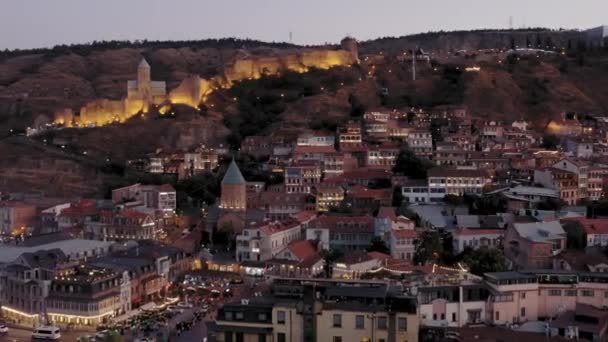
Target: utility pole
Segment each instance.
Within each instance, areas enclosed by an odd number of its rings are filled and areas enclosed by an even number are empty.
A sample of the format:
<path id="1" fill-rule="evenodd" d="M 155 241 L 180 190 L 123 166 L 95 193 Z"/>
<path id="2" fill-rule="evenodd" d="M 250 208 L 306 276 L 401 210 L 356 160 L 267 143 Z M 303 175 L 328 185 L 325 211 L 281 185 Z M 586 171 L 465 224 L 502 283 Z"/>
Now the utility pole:
<path id="1" fill-rule="evenodd" d="M 291 45 L 293 42 L 293 33 L 291 30 L 289 33 L 289 41 Z"/>

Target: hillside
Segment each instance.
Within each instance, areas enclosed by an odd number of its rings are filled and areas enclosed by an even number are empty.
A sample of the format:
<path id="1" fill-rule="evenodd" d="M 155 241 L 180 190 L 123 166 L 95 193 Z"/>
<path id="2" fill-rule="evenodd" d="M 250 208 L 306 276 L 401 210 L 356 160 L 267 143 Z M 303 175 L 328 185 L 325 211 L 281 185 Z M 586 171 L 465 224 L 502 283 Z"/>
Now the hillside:
<path id="1" fill-rule="evenodd" d="M 38 140 L 68 146 L 61 154 L 46 153 L 37 146 L 13 139 L 0 139 L 0 151 L 12 151 L 0 154 L 4 179 L 0 189 L 15 188 L 17 184 L 62 195 L 96 193 L 95 184 L 100 184 L 110 177 L 95 163 L 109 159 L 120 163 L 158 149 L 188 148 L 200 143 L 216 144 L 227 143 L 236 148 L 245 136 L 257 134 L 279 134 L 292 137 L 304 129 L 334 129 L 339 122 L 349 119 L 352 113 L 362 109 L 408 109 L 412 107 L 432 108 L 443 105 L 463 105 L 477 117 L 509 120 L 522 119 L 531 120 L 539 129 L 566 110 L 600 115 L 608 109 L 608 55 L 604 51 L 573 48 L 579 44 L 579 33 L 574 31 L 482 31 L 424 34 L 398 38 L 385 38 L 360 43 L 361 64 L 353 67 L 338 67 L 328 70 L 313 69 L 306 73 L 291 72 L 238 82 L 229 89 L 220 89 L 213 93 L 200 112 L 186 106 L 172 108 L 173 115 L 161 116 L 154 112 L 144 117 L 136 117 L 124 123 L 95 128 L 59 130 L 42 136 Z M 166 81 L 169 90 L 191 75 L 210 77 L 220 74 L 227 63 L 243 53 L 241 42 L 208 45 L 197 41 L 167 44 L 116 44 L 4 53 L 0 54 L 0 137 L 7 135 L 10 130 L 21 131 L 43 115 L 50 117 L 55 110 L 66 106 L 75 108 L 97 98 L 120 99 L 125 96 L 127 80 L 135 78 L 137 65 L 143 55 L 152 66 L 152 79 Z M 569 47 L 568 54 L 536 55 L 508 58 L 504 52 L 486 53 L 478 49 L 492 49 L 537 42 Z M 256 56 L 267 56 L 278 52 L 299 53 L 295 46 L 247 42 L 247 53 Z M 401 54 L 417 46 L 430 53 L 431 64 L 419 63 L 416 81 L 412 81 L 410 61 L 400 60 Z M 49 173 L 37 173 L 24 182 L 18 174 L 30 168 L 48 168 Z M 69 169 L 69 177 L 57 180 L 53 169 Z M 454 56 L 454 50 L 467 49 L 466 55 Z M 479 66 L 479 71 L 465 72 L 467 66 Z M 90 164 L 71 157 L 85 155 Z M 28 157 L 35 158 L 38 164 L 34 165 Z"/>

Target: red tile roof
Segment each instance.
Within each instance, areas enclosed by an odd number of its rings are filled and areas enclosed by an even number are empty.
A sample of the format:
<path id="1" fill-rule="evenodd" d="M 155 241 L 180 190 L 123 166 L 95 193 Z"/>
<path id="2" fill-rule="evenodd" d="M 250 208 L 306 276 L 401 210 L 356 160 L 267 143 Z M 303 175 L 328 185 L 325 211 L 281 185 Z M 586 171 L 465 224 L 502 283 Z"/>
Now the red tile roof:
<path id="1" fill-rule="evenodd" d="M 310 226 L 317 228 L 326 228 L 335 232 L 353 232 L 357 231 L 364 232 L 373 232 L 374 228 L 374 218 L 368 215 L 362 216 L 329 215 L 325 215 L 317 218 L 311 222 Z"/>
<path id="2" fill-rule="evenodd" d="M 298 260 L 298 261 L 302 261 L 316 254 L 317 252 L 316 248 L 313 242 L 308 240 L 301 240 L 299 241 L 295 241 L 289 244 L 287 247 L 290 251 Z"/>
<path id="3" fill-rule="evenodd" d="M 459 228 L 452 233 L 452 234 L 456 236 L 465 236 L 486 235 L 497 235 L 495 234 L 504 235 L 505 230 L 500 229 L 475 229 L 463 228 Z"/>
<path id="4" fill-rule="evenodd" d="M 290 229 L 297 227 L 299 227 L 300 223 L 294 219 L 290 218 L 281 221 L 265 222 L 256 225 L 259 227 L 260 231 L 264 233 L 269 235 Z"/>
<path id="5" fill-rule="evenodd" d="M 608 219 L 597 219 L 577 218 L 569 219 L 569 220 L 578 222 L 582 227 L 584 231 L 588 234 L 608 234 Z"/>
<path id="6" fill-rule="evenodd" d="M 391 233 L 395 238 L 412 238 L 414 239 L 418 237 L 418 235 L 416 231 L 412 229 L 393 229 L 392 228 Z"/>
<path id="7" fill-rule="evenodd" d="M 394 207 L 380 207 L 380 208 L 376 217 L 379 219 L 389 218 L 392 221 L 396 221 L 397 218 L 396 213 L 396 208 Z"/>
<path id="8" fill-rule="evenodd" d="M 314 153 L 334 153 L 336 152 L 333 146 L 297 146 L 294 150 L 293 154 Z"/>
<path id="9" fill-rule="evenodd" d="M 301 223 L 303 223 L 315 218 L 317 216 L 316 212 L 310 211 L 302 211 L 295 214 L 291 215 L 292 218 L 297 221 Z"/>

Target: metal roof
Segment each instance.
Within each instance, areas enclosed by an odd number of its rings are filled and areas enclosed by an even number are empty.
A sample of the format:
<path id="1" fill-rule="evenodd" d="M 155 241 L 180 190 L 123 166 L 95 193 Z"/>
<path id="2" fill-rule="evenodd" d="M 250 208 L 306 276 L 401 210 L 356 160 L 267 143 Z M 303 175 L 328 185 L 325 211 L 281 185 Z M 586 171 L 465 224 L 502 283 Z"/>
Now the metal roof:
<path id="1" fill-rule="evenodd" d="M 233 159 L 230 164 L 228 169 L 222 181 L 222 184 L 233 184 L 231 185 L 245 184 L 246 182 L 237 165 Z"/>

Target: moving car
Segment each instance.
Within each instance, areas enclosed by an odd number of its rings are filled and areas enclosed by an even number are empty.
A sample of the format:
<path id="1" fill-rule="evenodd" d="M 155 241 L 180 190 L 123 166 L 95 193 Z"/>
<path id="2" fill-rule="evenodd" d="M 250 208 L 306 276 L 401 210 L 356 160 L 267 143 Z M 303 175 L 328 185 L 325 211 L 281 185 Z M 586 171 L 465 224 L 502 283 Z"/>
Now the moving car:
<path id="1" fill-rule="evenodd" d="M 2 324 L 0 324 L 0 333 L 4 334 L 7 333 L 8 333 L 9 329 L 6 325 Z"/>
<path id="2" fill-rule="evenodd" d="M 61 336 L 59 328 L 55 326 L 39 326 L 34 330 L 32 334 L 32 338 L 37 339 L 58 340 Z"/>

